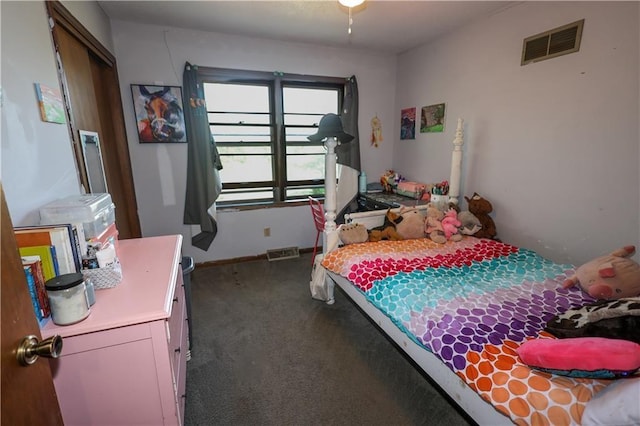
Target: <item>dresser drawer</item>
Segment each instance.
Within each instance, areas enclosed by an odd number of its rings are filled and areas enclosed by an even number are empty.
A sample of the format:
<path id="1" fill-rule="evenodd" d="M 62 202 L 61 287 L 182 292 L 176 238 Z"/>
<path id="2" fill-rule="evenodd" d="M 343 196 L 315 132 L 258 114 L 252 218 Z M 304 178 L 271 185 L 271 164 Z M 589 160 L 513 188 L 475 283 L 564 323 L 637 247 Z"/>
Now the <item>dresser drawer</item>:
<path id="1" fill-rule="evenodd" d="M 170 348 L 176 348 L 180 346 L 180 341 L 181 337 L 180 335 L 182 328 L 182 321 L 185 314 L 184 309 L 185 311 L 184 291 L 182 285 L 176 286 L 176 288 L 173 300 L 171 315 L 168 321 L 168 326 L 169 334 L 168 339 Z"/>
<path id="2" fill-rule="evenodd" d="M 181 419 L 184 419 L 184 414 L 186 394 L 186 358 L 188 347 L 188 324 L 187 319 L 185 316 L 183 323 L 181 344 L 179 352 L 174 352 L 174 367 L 177 372 L 176 376 L 177 398 L 178 410 Z"/>

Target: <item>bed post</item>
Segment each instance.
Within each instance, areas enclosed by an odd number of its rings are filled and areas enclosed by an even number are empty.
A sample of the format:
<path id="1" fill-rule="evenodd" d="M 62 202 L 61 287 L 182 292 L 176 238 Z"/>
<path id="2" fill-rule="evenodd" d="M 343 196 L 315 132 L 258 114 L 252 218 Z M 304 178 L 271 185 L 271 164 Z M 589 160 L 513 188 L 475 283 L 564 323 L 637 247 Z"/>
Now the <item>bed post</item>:
<path id="1" fill-rule="evenodd" d="M 449 193 L 449 202 L 459 205 L 460 187 L 461 166 L 462 158 L 462 146 L 464 142 L 463 137 L 463 119 L 458 118 L 454 141 L 453 141 L 454 149 L 453 147 L 449 186 L 450 184 Z"/>
<path id="2" fill-rule="evenodd" d="M 323 254 L 326 254 L 338 246 L 338 236 L 336 222 L 337 198 L 336 175 L 336 167 L 337 159 L 335 149 L 338 143 L 336 137 L 328 137 L 325 142 L 325 146 L 327 150 L 325 157 L 325 201 L 324 206 L 325 216 L 325 220 L 323 236 Z M 325 303 L 330 304 L 334 304 L 334 281 L 327 275 L 325 281 L 327 288 L 328 299 Z"/>

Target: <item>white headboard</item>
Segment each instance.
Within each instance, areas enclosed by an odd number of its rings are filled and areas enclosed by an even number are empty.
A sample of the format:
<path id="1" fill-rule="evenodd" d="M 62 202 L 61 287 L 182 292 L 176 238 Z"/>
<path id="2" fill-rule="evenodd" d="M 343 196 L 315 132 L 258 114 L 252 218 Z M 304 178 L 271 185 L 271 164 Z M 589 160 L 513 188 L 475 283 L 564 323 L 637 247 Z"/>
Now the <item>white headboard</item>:
<path id="1" fill-rule="evenodd" d="M 336 158 L 335 149 L 337 142 L 336 138 L 330 137 L 324 142 L 327 149 L 325 160 L 325 223 L 323 239 L 323 249 L 325 253 L 338 246 L 338 235 L 336 229 L 336 183 Z M 449 203 L 458 204 L 460 193 L 460 180 L 462 160 L 463 130 L 463 120 L 458 118 L 453 146 L 449 184 Z M 369 229 L 382 225 L 384 221 L 384 216 L 387 210 L 365 212 L 346 214 L 344 219 L 348 222 L 355 222 L 364 224 Z M 427 208 L 426 204 L 414 208 L 422 210 Z M 400 207 L 392 211 L 399 211 Z"/>

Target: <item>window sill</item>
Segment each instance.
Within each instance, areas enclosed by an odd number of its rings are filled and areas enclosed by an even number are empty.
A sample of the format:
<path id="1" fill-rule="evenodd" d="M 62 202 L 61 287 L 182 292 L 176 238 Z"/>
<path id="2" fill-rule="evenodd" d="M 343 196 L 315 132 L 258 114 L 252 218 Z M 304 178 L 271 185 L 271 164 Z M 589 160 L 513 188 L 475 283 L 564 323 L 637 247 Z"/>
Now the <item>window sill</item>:
<path id="1" fill-rule="evenodd" d="M 302 201 L 280 202 L 276 203 L 266 204 L 240 205 L 219 205 L 215 207 L 218 212 L 225 212 L 244 211 L 266 209 L 278 208 L 289 207 L 295 207 L 308 205 L 307 199 Z"/>

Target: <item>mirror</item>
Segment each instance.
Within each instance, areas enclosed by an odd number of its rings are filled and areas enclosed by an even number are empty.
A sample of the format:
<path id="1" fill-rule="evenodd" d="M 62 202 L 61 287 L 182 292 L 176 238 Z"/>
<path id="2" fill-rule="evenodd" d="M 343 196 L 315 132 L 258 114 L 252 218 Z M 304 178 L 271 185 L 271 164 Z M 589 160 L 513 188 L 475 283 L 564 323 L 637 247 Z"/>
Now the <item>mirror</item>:
<path id="1" fill-rule="evenodd" d="M 88 193 L 106 193 L 108 192 L 101 151 L 100 146 L 99 136 L 97 132 L 79 130 L 81 144 L 89 187 L 87 190 Z"/>

